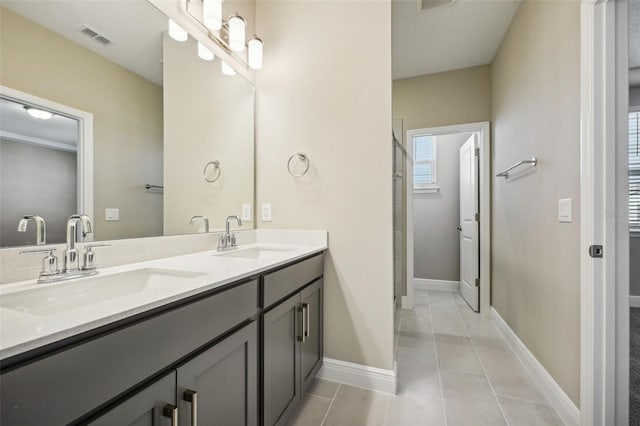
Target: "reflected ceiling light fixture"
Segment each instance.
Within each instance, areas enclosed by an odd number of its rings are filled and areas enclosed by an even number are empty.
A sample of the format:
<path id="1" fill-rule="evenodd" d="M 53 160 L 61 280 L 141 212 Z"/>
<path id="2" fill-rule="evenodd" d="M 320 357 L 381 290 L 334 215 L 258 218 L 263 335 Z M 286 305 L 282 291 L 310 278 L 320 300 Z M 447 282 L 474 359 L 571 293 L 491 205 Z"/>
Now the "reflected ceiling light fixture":
<path id="1" fill-rule="evenodd" d="M 24 106 L 24 108 L 30 116 L 31 116 L 38 119 L 46 120 L 51 119 L 54 114 L 52 112 L 36 108 L 29 106 Z"/>
<path id="2" fill-rule="evenodd" d="M 229 46 L 232 51 L 237 52 L 243 52 L 245 49 L 245 35 L 246 21 L 237 13 L 230 16 L 227 23 L 228 27 L 228 34 Z"/>
<path id="3" fill-rule="evenodd" d="M 197 45 L 197 53 L 199 58 L 205 61 L 212 61 L 215 57 L 213 52 L 210 50 L 200 42 L 198 42 Z"/>
<path id="4" fill-rule="evenodd" d="M 209 30 L 216 31 L 222 29 L 222 0 L 203 0 L 203 20 L 204 24 Z"/>
<path id="5" fill-rule="evenodd" d="M 262 68 L 263 64 L 263 43 L 261 39 L 254 35 L 253 37 L 249 38 L 247 42 L 248 54 L 247 53 L 248 60 L 248 64 L 251 69 L 258 70 Z"/>
<path id="6" fill-rule="evenodd" d="M 224 75 L 230 76 L 234 76 L 236 73 L 236 71 L 229 65 L 226 62 L 222 61 L 221 62 L 221 70 Z"/>
<path id="7" fill-rule="evenodd" d="M 177 41 L 182 42 L 186 41 L 188 38 L 188 34 L 186 30 L 185 30 L 171 19 L 169 19 L 169 36 L 173 39 Z"/>

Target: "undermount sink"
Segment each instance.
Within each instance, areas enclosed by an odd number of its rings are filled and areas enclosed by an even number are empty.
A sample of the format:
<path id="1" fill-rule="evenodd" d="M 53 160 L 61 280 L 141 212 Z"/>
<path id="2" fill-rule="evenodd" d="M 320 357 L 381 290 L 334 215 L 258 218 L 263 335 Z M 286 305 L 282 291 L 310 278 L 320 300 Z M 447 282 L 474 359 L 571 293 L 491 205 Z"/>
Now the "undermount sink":
<path id="1" fill-rule="evenodd" d="M 157 268 L 147 268 L 113 274 L 79 279 L 45 287 L 32 289 L 0 296 L 0 307 L 9 309 L 29 314 L 41 316 L 53 315 L 123 298 L 147 291 L 156 292 L 172 286 L 179 286 L 187 280 L 206 275 L 200 272 L 161 269 Z"/>
<path id="2" fill-rule="evenodd" d="M 290 252 L 296 249 L 291 248 L 275 247 L 251 247 L 243 249 L 243 248 L 236 249 L 232 251 L 216 254 L 216 256 L 231 257 L 239 258 L 256 259 L 268 259 L 279 256 L 286 252 Z"/>

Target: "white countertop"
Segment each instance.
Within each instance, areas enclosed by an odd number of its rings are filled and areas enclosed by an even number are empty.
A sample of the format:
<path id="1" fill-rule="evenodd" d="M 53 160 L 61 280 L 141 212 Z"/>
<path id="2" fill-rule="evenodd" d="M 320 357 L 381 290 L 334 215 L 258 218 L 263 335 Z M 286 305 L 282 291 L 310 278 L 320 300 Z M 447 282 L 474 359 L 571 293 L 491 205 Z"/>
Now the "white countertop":
<path id="1" fill-rule="evenodd" d="M 240 246 L 239 251 L 258 247 L 284 250 L 271 252 L 264 258 L 245 258 L 224 256 L 227 252 L 210 251 L 100 269 L 96 276 L 48 284 L 38 284 L 33 280 L 7 284 L 0 287 L 0 359 L 4 359 L 144 312 L 257 274 L 327 249 L 326 242 L 320 245 L 317 241 L 313 244 L 271 243 L 262 242 Z M 43 309 L 35 313 L 13 307 L 6 307 L 8 301 L 17 295 L 65 286 L 67 293 L 70 285 L 80 287 L 89 280 L 98 278 L 107 280 L 109 276 L 140 270 L 154 270 L 186 272 L 193 273 L 181 279 L 179 285 L 173 284 L 138 290 L 116 297 L 109 297 L 86 305 L 76 306 L 61 312 L 54 312 Z M 40 303 L 47 304 L 45 299 Z"/>

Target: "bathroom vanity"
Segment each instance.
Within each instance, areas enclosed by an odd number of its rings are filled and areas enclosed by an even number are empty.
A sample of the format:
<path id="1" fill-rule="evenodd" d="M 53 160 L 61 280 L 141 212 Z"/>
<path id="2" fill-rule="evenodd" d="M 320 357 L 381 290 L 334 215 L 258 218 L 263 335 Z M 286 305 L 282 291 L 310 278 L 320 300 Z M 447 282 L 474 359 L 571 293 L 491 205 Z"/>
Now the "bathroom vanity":
<path id="1" fill-rule="evenodd" d="M 9 285 L 0 296 L 0 312 L 2 321 L 0 379 L 1 404 L 0 424 L 83 424 L 190 425 L 203 424 L 235 425 L 284 424 L 321 366 L 323 353 L 323 267 L 325 246 L 273 244 L 269 246 L 254 244 L 232 251 L 219 253 L 212 251 L 105 269 L 96 277 L 43 286 L 24 284 Z M 35 299 L 33 292 L 45 292 Z M 127 282 L 126 286 L 118 287 L 118 282 Z"/>

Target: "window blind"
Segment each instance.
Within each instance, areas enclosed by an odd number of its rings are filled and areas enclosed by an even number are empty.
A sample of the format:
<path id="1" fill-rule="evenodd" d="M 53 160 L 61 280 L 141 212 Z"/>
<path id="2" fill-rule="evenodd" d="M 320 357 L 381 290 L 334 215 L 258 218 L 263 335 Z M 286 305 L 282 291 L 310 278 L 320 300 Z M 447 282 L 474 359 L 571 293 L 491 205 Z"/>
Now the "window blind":
<path id="1" fill-rule="evenodd" d="M 414 138 L 414 168 L 413 172 L 414 176 L 414 188 L 426 187 L 435 183 L 434 156 L 434 138 L 429 136 L 418 136 Z"/>
<path id="2" fill-rule="evenodd" d="M 629 154 L 629 213 L 630 229 L 640 232 L 640 131 L 639 127 L 640 123 L 640 112 L 633 112 L 629 114 L 629 138 L 628 142 Z"/>

